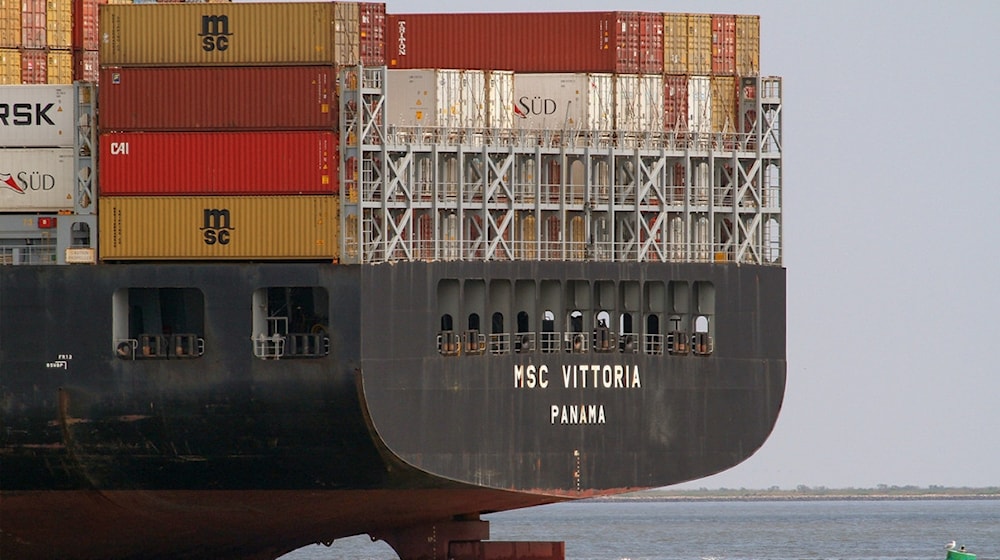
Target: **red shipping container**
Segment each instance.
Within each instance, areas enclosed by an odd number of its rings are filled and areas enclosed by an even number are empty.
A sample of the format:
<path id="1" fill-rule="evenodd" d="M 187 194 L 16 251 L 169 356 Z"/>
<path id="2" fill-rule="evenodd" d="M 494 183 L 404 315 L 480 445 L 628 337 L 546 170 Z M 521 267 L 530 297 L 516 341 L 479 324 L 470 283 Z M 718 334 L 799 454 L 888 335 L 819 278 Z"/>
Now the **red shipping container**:
<path id="1" fill-rule="evenodd" d="M 712 15 L 712 74 L 729 76 L 735 74 L 736 70 L 736 15 Z"/>
<path id="2" fill-rule="evenodd" d="M 22 42 L 21 46 L 26 49 L 43 49 L 47 47 L 47 28 L 46 24 L 47 14 L 46 0 L 21 0 L 22 4 L 21 18 L 22 24 Z M 45 83 L 43 82 L 29 82 L 32 83 Z"/>
<path id="3" fill-rule="evenodd" d="M 72 45 L 73 49 L 79 49 L 96 51 L 99 47 L 98 38 L 98 0 L 73 0 Z"/>
<path id="4" fill-rule="evenodd" d="M 688 78 L 684 75 L 664 75 L 664 129 L 668 131 L 685 132 L 688 128 Z"/>
<path id="5" fill-rule="evenodd" d="M 659 24 L 643 25 L 638 12 L 567 12 L 563 13 L 474 13 L 452 14 L 388 14 L 386 63 L 389 68 L 410 69 L 430 68 L 512 70 L 516 72 L 564 73 L 603 72 L 632 73 L 662 73 L 662 15 Z"/>
<path id="6" fill-rule="evenodd" d="M 618 22 L 617 73 L 663 73 L 663 15 L 658 13 L 632 12 L 618 12 Z"/>
<path id="7" fill-rule="evenodd" d="M 48 57 L 46 49 L 23 49 L 21 52 L 21 83 L 26 84 L 48 84 Z"/>
<path id="8" fill-rule="evenodd" d="M 125 131 L 130 130 L 335 130 L 339 127 L 336 92 L 336 69 L 332 66 L 244 67 L 103 67 L 100 71 L 99 105 L 101 109 L 101 126 L 103 130 Z"/>
<path id="9" fill-rule="evenodd" d="M 372 67 L 385 65 L 385 34 L 386 16 L 384 3 L 370 3 L 364 2 L 359 4 L 360 30 L 360 57 L 363 65 Z"/>
<path id="10" fill-rule="evenodd" d="M 73 78 L 76 80 L 98 83 L 99 79 L 99 73 L 98 50 L 82 50 L 74 49 L 73 54 L 74 73 Z"/>
<path id="11" fill-rule="evenodd" d="M 331 132 L 285 132 L 105 133 L 100 136 L 100 195 L 211 195 L 236 194 L 259 195 L 292 194 L 334 194 L 339 192 L 337 136 Z"/>

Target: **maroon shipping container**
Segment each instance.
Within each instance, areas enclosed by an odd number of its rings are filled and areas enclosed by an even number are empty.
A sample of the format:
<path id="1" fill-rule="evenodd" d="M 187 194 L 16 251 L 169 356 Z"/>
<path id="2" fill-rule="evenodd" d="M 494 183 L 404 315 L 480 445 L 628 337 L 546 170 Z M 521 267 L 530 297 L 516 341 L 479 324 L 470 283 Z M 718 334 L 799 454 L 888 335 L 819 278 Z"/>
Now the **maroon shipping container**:
<path id="1" fill-rule="evenodd" d="M 74 49 L 78 49 L 95 51 L 99 48 L 98 37 L 98 0 L 73 0 L 72 45 Z"/>
<path id="2" fill-rule="evenodd" d="M 337 130 L 338 126 L 335 66 L 288 66 L 284 67 L 103 67 L 100 71 L 100 87 L 101 129 L 118 131 L 137 130 Z"/>
<path id="3" fill-rule="evenodd" d="M 735 74 L 736 70 L 736 15 L 712 15 L 712 74 L 729 76 Z"/>
<path id="4" fill-rule="evenodd" d="M 99 162 L 101 195 L 211 195 L 236 194 L 259 195 L 292 194 L 334 194 L 339 192 L 337 136 L 331 132 L 260 132 L 140 133 L 122 132 L 101 134 Z"/>
<path id="5" fill-rule="evenodd" d="M 73 76 L 74 80 L 79 80 L 97 83 L 99 80 L 99 73 L 98 50 L 84 50 L 74 49 L 73 54 L 74 74 Z"/>
<path id="6" fill-rule="evenodd" d="M 21 83 L 26 84 L 48 84 L 48 55 L 46 49 L 23 49 L 21 52 Z"/>
<path id="7" fill-rule="evenodd" d="M 616 12 L 617 21 L 616 28 L 618 35 L 616 51 L 616 72 L 623 73 L 663 73 L 663 15 L 658 13 L 632 12 Z"/>
<path id="8" fill-rule="evenodd" d="M 47 47 L 47 28 L 46 24 L 47 16 L 47 11 L 46 0 L 21 0 L 22 42 L 21 46 L 26 49 L 43 49 Z M 33 83 L 45 83 L 43 82 L 30 82 Z"/>
<path id="9" fill-rule="evenodd" d="M 386 27 L 387 39 L 386 63 L 389 68 L 407 69 L 430 68 L 509 70 L 517 72 L 572 72 L 663 73 L 663 25 L 661 13 L 655 19 L 636 12 L 567 12 L 563 13 L 474 13 L 452 14 L 389 14 Z"/>
<path id="10" fill-rule="evenodd" d="M 670 131 L 686 131 L 688 127 L 688 78 L 684 75 L 664 75 L 664 129 Z"/>
<path id="11" fill-rule="evenodd" d="M 360 57 L 363 65 L 372 67 L 385 65 L 385 26 L 386 16 L 384 3 L 371 3 L 361 2 L 359 6 L 360 28 Z"/>

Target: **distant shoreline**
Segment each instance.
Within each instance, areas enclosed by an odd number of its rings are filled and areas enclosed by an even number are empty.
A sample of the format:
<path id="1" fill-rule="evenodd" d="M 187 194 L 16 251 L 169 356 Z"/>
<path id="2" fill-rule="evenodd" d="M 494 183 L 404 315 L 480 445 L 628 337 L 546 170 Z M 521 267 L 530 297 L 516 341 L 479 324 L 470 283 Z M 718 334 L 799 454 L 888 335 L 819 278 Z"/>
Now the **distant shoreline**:
<path id="1" fill-rule="evenodd" d="M 1000 500 L 1000 487 L 976 488 L 961 488 L 939 487 L 924 488 L 914 487 L 882 487 L 870 489 L 860 489 L 856 488 L 836 489 L 800 487 L 794 490 L 769 489 L 765 490 L 744 489 L 682 490 L 657 489 L 606 497 L 592 498 L 593 501 L 637 502 L 664 501 L 706 502 L 713 501 L 897 501 L 928 500 Z"/>
<path id="2" fill-rule="evenodd" d="M 735 494 L 731 495 L 696 496 L 678 495 L 638 496 L 629 495 L 592 498 L 588 501 L 603 502 L 725 502 L 802 501 L 908 501 L 931 500 L 1000 500 L 1000 495 L 994 494 L 974 494 L 952 495 L 935 494 L 893 495 L 862 494 L 848 495 L 752 495 Z"/>

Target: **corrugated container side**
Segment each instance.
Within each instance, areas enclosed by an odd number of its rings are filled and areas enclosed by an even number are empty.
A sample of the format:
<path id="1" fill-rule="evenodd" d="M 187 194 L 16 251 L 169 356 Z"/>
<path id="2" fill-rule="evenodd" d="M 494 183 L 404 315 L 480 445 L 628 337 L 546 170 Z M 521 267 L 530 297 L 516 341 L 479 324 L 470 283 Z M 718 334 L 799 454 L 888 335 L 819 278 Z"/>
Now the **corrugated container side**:
<path id="1" fill-rule="evenodd" d="M 684 75 L 665 75 L 663 80 L 664 90 L 664 126 L 666 130 L 681 132 L 687 131 L 688 127 L 688 77 Z"/>
<path id="2" fill-rule="evenodd" d="M 514 125 L 514 108 L 515 104 L 514 89 L 514 73 L 510 71 L 502 71 L 494 70 L 489 72 L 487 80 L 488 96 L 487 108 L 488 118 L 488 126 L 495 129 L 511 129 Z"/>
<path id="3" fill-rule="evenodd" d="M 0 150 L 0 212 L 16 212 L 55 211 L 73 208 L 73 194 L 75 186 L 74 148 L 41 148 L 19 149 L 7 148 Z"/>
<path id="4" fill-rule="evenodd" d="M 99 83 L 99 72 L 98 51 L 94 50 L 74 50 L 73 54 L 74 58 L 74 79 L 79 80 Z"/>
<path id="5" fill-rule="evenodd" d="M 715 76 L 711 78 L 712 86 L 711 97 L 712 103 L 711 116 L 713 132 L 736 132 L 739 124 L 736 117 L 737 93 L 735 78 L 731 76 Z"/>
<path id="6" fill-rule="evenodd" d="M 640 44 L 640 60 L 638 72 L 646 74 L 662 74 L 664 70 L 664 49 L 663 45 L 664 35 L 664 21 L 661 13 L 653 13 L 643 12 L 640 16 L 640 22 L 641 28 L 639 32 Z"/>
<path id="7" fill-rule="evenodd" d="M 47 68 L 48 58 L 47 53 L 45 49 L 22 49 L 21 54 L 21 82 L 25 84 L 47 84 L 48 78 Z"/>
<path id="8" fill-rule="evenodd" d="M 106 67 L 100 70 L 100 87 L 101 128 L 107 131 L 154 130 L 334 130 L 338 128 L 336 89 L 336 71 L 334 66 L 155 67 Z"/>
<path id="9" fill-rule="evenodd" d="M 101 65 L 235 65 L 332 64 L 334 60 L 333 31 L 334 3 L 236 3 L 232 4 L 155 4 L 138 9 L 120 5 L 104 5 L 99 8 L 100 46 Z"/>
<path id="10" fill-rule="evenodd" d="M 607 12 L 607 24 L 610 28 L 611 46 L 615 53 L 614 66 L 607 68 L 597 68 L 592 71 L 608 71 L 622 73 L 662 72 L 662 18 L 659 13 L 653 14 L 635 11 Z"/>
<path id="11" fill-rule="evenodd" d="M 624 67 L 637 68 L 638 47 L 631 50 L 616 48 L 627 43 L 628 25 L 623 32 L 619 15 L 625 12 L 565 12 L 561 13 L 473 13 L 451 14 L 389 14 L 387 18 L 386 63 L 389 68 L 411 69 L 434 68 L 512 70 L 516 72 L 548 73 L 621 72 Z"/>
<path id="12" fill-rule="evenodd" d="M 705 14 L 688 14 L 688 68 L 687 73 L 691 75 L 710 75 L 712 68 L 712 16 Z"/>
<path id="13" fill-rule="evenodd" d="M 614 127 L 614 76 L 610 74 L 563 74 L 535 74 L 519 73 L 514 75 L 515 127 L 530 130 L 574 130 L 611 131 Z"/>
<path id="14" fill-rule="evenodd" d="M 486 128 L 488 121 L 487 100 L 488 93 L 485 70 L 466 70 L 462 72 L 460 105 L 461 109 L 460 126 L 467 128 Z"/>
<path id="15" fill-rule="evenodd" d="M 338 2 L 333 5 L 334 18 L 333 22 L 334 60 L 337 64 L 349 66 L 357 65 L 359 59 L 360 17 L 359 5 L 355 2 Z"/>
<path id="16" fill-rule="evenodd" d="M 392 125 L 405 126 L 455 128 L 476 126 L 479 112 L 473 105 L 485 99 L 485 83 L 482 71 L 466 71 L 449 69 L 430 70 L 389 70 L 387 80 L 387 89 L 394 93 L 386 98 L 387 122 Z M 477 86 L 483 89 L 478 93 L 473 91 Z"/>
<path id="17" fill-rule="evenodd" d="M 712 15 L 712 74 L 717 75 L 734 75 L 736 71 L 736 15 L 721 15 Z"/>
<path id="18" fill-rule="evenodd" d="M 72 2 L 65 0 L 47 0 L 46 26 L 47 44 L 48 48 L 63 49 L 70 49 L 72 45 L 73 20 L 72 15 Z"/>
<path id="19" fill-rule="evenodd" d="M 71 51 L 53 51 L 49 50 L 47 57 L 47 84 L 72 84 L 73 80 L 73 57 Z"/>
<path id="20" fill-rule="evenodd" d="M 101 260 L 243 260 L 338 259 L 339 196 L 289 196 L 157 197 L 111 197 L 103 200 L 99 220 L 99 252 Z"/>
<path id="21" fill-rule="evenodd" d="M 73 8 L 74 12 L 73 23 L 73 34 L 72 45 L 74 49 L 92 50 L 96 51 L 99 47 L 98 32 L 98 0 L 73 0 Z"/>
<path id="22" fill-rule="evenodd" d="M 668 13 L 664 15 L 664 35 L 663 39 L 664 49 L 663 61 L 664 65 L 664 72 L 670 74 L 686 74 L 688 70 L 688 14 Z"/>
<path id="23" fill-rule="evenodd" d="M 384 3 L 363 2 L 359 4 L 360 28 L 360 43 L 359 47 L 361 63 L 365 66 L 385 66 L 385 55 L 386 15 Z"/>
<path id="24" fill-rule="evenodd" d="M 0 0 L 0 48 L 15 48 L 20 46 L 22 42 L 22 25 L 21 4 L 21 0 Z"/>
<path id="25" fill-rule="evenodd" d="M 656 132 L 662 130 L 664 121 L 663 108 L 663 87 L 662 76 L 658 74 L 654 75 L 616 74 L 615 79 L 615 129 L 620 131 L 633 132 Z"/>
<path id="26" fill-rule="evenodd" d="M 147 133 L 114 132 L 100 134 L 100 163 L 101 195 L 201 195 L 234 194 L 264 195 L 277 194 L 333 194 L 338 192 L 338 153 L 337 138 L 333 132 L 251 132 Z"/>
<path id="27" fill-rule="evenodd" d="M 737 74 L 741 76 L 755 76 L 759 74 L 760 36 L 760 18 L 756 15 L 736 16 L 736 58 Z"/>
<path id="28" fill-rule="evenodd" d="M 706 76 L 690 76 L 688 83 L 688 123 L 690 132 L 706 133 L 711 132 L 712 118 L 711 83 L 711 79 Z"/>
<path id="29" fill-rule="evenodd" d="M 21 53 L 19 49 L 0 49 L 0 84 L 5 85 L 21 84 L 22 71 L 21 58 Z"/>
<path id="30" fill-rule="evenodd" d="M 47 11 L 46 0 L 22 0 L 21 23 L 21 47 L 28 49 L 38 49 L 45 48 L 47 39 L 46 28 L 46 15 Z"/>
<path id="31" fill-rule="evenodd" d="M 585 104 L 588 120 L 583 128 L 595 131 L 605 131 L 613 129 L 614 125 L 614 76 L 610 74 L 602 74 L 595 73 L 587 75 L 585 83 L 587 87 L 585 99 Z"/>

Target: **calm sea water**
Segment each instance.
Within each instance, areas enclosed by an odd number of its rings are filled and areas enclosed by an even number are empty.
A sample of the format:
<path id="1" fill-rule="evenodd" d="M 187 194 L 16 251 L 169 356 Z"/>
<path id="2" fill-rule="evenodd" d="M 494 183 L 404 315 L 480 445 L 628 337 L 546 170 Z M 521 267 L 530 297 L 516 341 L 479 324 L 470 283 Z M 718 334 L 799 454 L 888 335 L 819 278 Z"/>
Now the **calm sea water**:
<path id="1" fill-rule="evenodd" d="M 881 559 L 944 560 L 944 544 L 953 539 L 964 545 L 981 560 L 1000 560 L 1000 500 L 920 500 L 914 501 L 694 502 L 574 502 L 489 515 L 491 540 L 532 540 L 565 541 L 567 560 L 877 560 Z M 365 536 L 336 541 L 332 547 L 311 546 L 284 556 L 281 560 L 324 560 L 328 559 L 393 560 L 397 557 L 384 542 L 373 543 Z"/>

